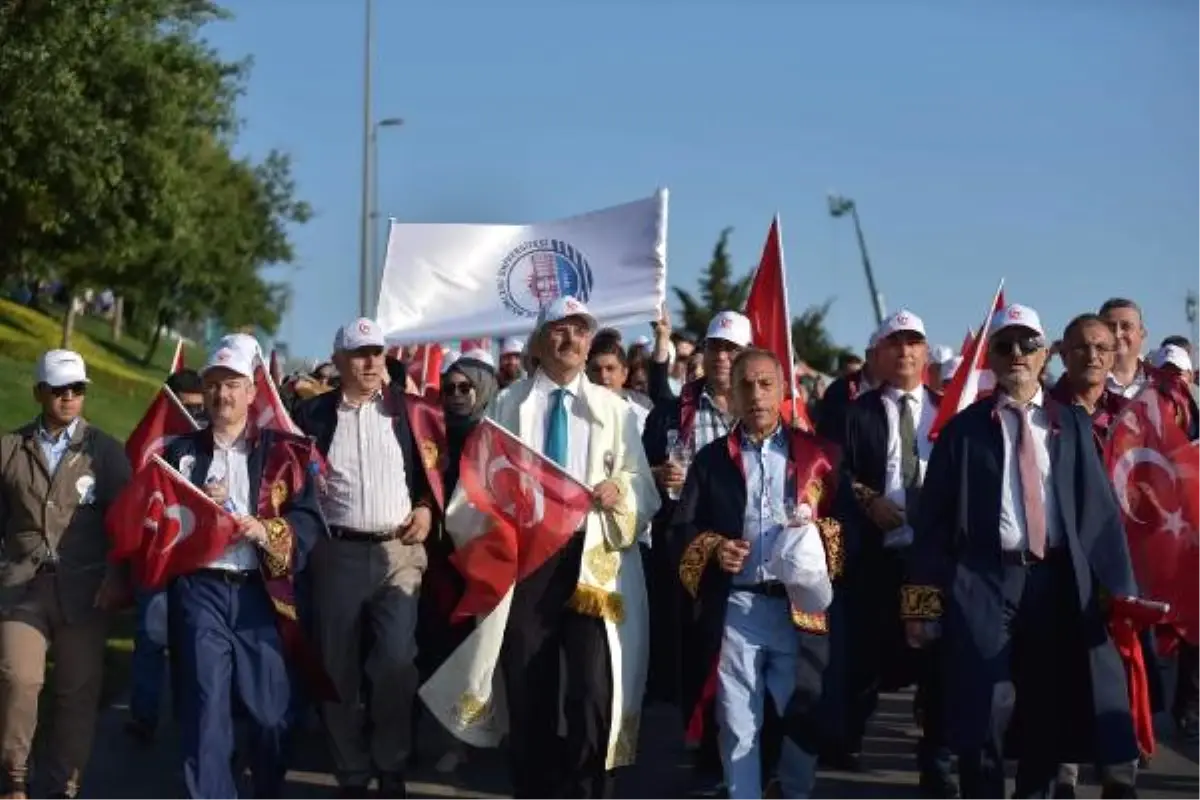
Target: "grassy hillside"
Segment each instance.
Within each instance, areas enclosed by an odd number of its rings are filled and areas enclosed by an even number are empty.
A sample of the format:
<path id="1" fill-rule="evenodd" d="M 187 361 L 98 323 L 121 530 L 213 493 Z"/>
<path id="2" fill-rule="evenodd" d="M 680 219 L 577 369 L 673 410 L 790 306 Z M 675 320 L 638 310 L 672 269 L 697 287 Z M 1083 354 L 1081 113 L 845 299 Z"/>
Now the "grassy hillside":
<path id="1" fill-rule="evenodd" d="M 139 364 L 147 344 L 124 336 L 120 342 L 112 341 L 109 324 L 100 318 L 82 316 L 78 320 L 70 347 L 83 355 L 92 382 L 85 405 L 85 416 L 98 427 L 121 439 L 131 431 L 167 374 L 174 347 L 173 341 L 161 341 L 149 367 Z M 11 430 L 32 418 L 38 412 L 32 397 L 35 362 L 42 352 L 58 346 L 61 333 L 61 319 L 5 300 L 0 300 L 0 430 Z"/>

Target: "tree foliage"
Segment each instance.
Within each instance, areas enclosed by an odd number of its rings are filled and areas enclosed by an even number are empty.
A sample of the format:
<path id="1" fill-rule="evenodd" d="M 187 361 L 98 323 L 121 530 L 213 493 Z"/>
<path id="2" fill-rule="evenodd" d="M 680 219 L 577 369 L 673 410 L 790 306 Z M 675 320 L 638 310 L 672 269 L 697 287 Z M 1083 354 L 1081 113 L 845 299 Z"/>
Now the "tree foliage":
<path id="1" fill-rule="evenodd" d="M 199 37 L 202 26 L 227 14 L 212 0 L 15 0 L 0 10 L 0 214 L 0 279 L 56 278 L 73 290 L 108 287 L 125 296 L 137 322 L 154 327 L 215 316 L 228 325 L 253 323 L 273 331 L 278 324 L 285 292 L 261 278 L 260 267 L 293 260 L 287 226 L 308 220 L 310 207 L 296 199 L 287 156 L 272 152 L 260 163 L 235 158 L 230 151 L 237 131 L 236 100 L 242 91 L 249 64 L 224 60 Z"/>
<path id="2" fill-rule="evenodd" d="M 681 306 L 680 322 L 676 327 L 690 332 L 698 338 L 704 337 L 709 323 L 714 316 L 724 310 L 743 310 L 754 278 L 754 268 L 741 278 L 735 278 L 728 252 L 728 241 L 732 228 L 726 228 L 721 233 L 715 246 L 709 265 L 701 276 L 698 291 L 694 294 L 678 287 L 672 287 Z M 822 304 L 810 306 L 792 320 L 793 346 L 797 357 L 816 370 L 826 373 L 834 373 L 840 356 L 850 350 L 834 343 L 826 328 L 826 319 L 834 301 L 828 300 Z"/>
<path id="3" fill-rule="evenodd" d="M 715 315 L 726 310 L 740 310 L 744 307 L 753 278 L 753 272 L 739 279 L 734 279 L 732 266 L 728 251 L 728 240 L 733 228 L 726 228 L 720 234 L 708 266 L 701 277 L 698 297 L 678 287 L 672 288 L 681 306 L 681 322 L 680 329 L 689 331 L 698 338 L 703 338 L 706 333 L 708 324 Z"/>

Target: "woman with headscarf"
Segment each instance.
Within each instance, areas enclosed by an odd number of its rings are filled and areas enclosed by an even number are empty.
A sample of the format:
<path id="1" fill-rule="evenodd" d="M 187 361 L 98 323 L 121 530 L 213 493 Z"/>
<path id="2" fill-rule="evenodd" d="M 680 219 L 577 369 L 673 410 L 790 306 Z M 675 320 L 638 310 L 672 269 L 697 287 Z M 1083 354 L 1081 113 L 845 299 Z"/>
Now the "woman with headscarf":
<path id="1" fill-rule="evenodd" d="M 417 665 L 422 683 L 430 677 L 471 632 L 474 624 L 470 621 L 452 623 L 451 616 L 464 591 L 464 581 L 449 560 L 453 550 L 453 542 L 443 529 L 425 541 L 428 563 L 422 584 L 419 606 Z M 462 355 L 445 368 L 441 380 L 441 397 L 447 433 L 447 462 L 443 476 L 446 498 L 452 495 L 458 483 L 460 458 L 467 437 L 480 421 L 499 388 L 496 368 L 489 352 L 474 349 Z M 452 736 L 438 764 L 438 771 L 452 772 L 464 758 L 465 752 Z"/>

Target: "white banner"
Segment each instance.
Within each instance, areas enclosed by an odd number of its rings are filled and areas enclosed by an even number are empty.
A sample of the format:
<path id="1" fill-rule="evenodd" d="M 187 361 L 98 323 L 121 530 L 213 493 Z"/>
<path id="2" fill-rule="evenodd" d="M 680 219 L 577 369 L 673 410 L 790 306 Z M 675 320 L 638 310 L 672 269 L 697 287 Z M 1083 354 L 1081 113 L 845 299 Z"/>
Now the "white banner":
<path id="1" fill-rule="evenodd" d="M 661 189 L 649 198 L 559 221 L 521 225 L 391 223 L 378 308 L 378 322 L 393 345 L 487 336 L 528 335 L 541 308 L 559 296 L 570 295 L 584 302 L 602 326 L 624 326 L 656 319 L 665 295 L 666 267 L 667 190 Z"/>

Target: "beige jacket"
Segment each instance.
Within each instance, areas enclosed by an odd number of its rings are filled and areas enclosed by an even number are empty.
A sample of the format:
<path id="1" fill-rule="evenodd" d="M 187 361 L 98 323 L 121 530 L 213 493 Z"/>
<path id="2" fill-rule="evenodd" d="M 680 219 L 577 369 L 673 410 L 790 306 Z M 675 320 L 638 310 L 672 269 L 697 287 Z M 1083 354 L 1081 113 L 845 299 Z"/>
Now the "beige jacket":
<path id="1" fill-rule="evenodd" d="M 47 560 L 56 560 L 61 608 L 69 623 L 92 612 L 95 595 L 109 567 L 107 560 L 109 545 L 104 522 L 105 512 L 131 477 L 131 468 L 120 442 L 81 419 L 53 477 L 39 443 L 37 420 L 0 437 L 0 614 L 23 600 L 33 577 Z"/>

